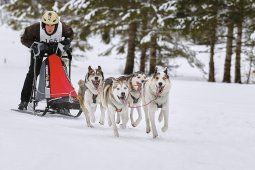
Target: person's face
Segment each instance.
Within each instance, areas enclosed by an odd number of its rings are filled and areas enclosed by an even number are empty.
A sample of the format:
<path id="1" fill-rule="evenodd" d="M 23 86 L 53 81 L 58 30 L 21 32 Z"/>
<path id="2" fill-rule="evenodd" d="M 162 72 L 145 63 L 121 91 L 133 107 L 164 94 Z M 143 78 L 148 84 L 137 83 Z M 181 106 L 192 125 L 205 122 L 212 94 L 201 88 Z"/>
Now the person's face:
<path id="1" fill-rule="evenodd" d="M 55 24 L 53 25 L 47 24 L 45 25 L 45 29 L 48 35 L 49 33 L 50 35 L 54 32 L 56 24 L 55 26 Z"/>

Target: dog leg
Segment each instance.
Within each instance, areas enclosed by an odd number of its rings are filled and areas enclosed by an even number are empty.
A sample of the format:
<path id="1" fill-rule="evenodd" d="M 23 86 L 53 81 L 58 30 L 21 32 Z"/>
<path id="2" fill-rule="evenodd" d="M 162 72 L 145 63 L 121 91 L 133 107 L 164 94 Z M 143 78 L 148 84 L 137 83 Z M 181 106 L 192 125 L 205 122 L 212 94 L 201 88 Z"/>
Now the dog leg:
<path id="1" fill-rule="evenodd" d="M 94 113 L 96 109 L 94 106 L 89 106 L 88 109 L 90 120 L 92 123 L 95 123 L 95 114 Z M 90 105 L 92 105 L 91 102 Z"/>
<path id="2" fill-rule="evenodd" d="M 160 123 L 163 119 L 164 113 L 165 112 L 161 109 L 158 119 L 158 120 Z"/>
<path id="3" fill-rule="evenodd" d="M 112 122 L 114 135 L 115 137 L 119 137 L 119 135 L 115 121 L 115 111 L 112 109 L 108 109 L 110 110 L 109 113 L 111 121 Z"/>
<path id="4" fill-rule="evenodd" d="M 146 133 L 150 133 L 151 129 L 150 127 L 150 123 L 148 111 L 148 107 L 146 105 L 144 108 L 145 115 L 146 125 Z"/>
<path id="5" fill-rule="evenodd" d="M 100 102 L 100 106 L 101 114 L 99 123 L 102 125 L 104 125 L 105 115 L 105 109 Z"/>
<path id="6" fill-rule="evenodd" d="M 110 117 L 110 113 L 108 109 L 107 113 L 108 117 L 108 124 L 110 128 L 112 126 L 112 122 Z"/>
<path id="7" fill-rule="evenodd" d="M 136 109 L 138 114 L 138 118 L 137 119 L 134 123 L 133 126 L 135 127 L 139 124 L 142 119 L 141 108 L 139 107 L 137 108 Z"/>
<path id="8" fill-rule="evenodd" d="M 168 110 L 165 110 L 163 111 L 164 115 L 164 125 L 161 129 L 162 132 L 166 132 L 168 129 L 168 123 L 169 111 Z"/>
<path id="9" fill-rule="evenodd" d="M 124 129 L 126 128 L 129 118 L 128 115 L 128 109 L 123 109 L 123 110 L 120 114 L 122 120 L 122 124 L 121 122 L 120 126 L 123 130 Z"/>
<path id="10" fill-rule="evenodd" d="M 156 138 L 158 135 L 155 123 L 155 114 L 156 110 L 151 108 L 150 107 L 149 113 L 150 119 L 152 130 L 153 138 Z"/>
<path id="11" fill-rule="evenodd" d="M 131 124 L 134 128 L 135 126 L 133 115 L 134 108 L 131 108 L 130 115 Z"/>
<path id="12" fill-rule="evenodd" d="M 82 101 L 81 99 L 80 105 L 83 112 L 84 113 L 87 125 L 89 127 L 93 128 L 93 126 L 90 121 L 89 114 L 88 116 L 88 111 L 83 102 Z"/>
<path id="13" fill-rule="evenodd" d="M 120 116 L 118 112 L 117 111 L 117 116 L 116 123 L 119 124 L 120 124 Z"/>

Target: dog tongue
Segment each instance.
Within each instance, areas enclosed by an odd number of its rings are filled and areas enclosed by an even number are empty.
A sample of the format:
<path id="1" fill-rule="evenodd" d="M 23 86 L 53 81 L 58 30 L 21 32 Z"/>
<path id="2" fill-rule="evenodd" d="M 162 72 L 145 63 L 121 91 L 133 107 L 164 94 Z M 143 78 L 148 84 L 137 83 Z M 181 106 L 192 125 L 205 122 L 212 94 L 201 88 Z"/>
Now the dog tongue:
<path id="1" fill-rule="evenodd" d="M 164 88 L 164 86 L 159 86 L 161 87 L 157 87 L 157 93 L 160 93 L 158 94 L 162 93 L 162 92 Z"/>
<path id="2" fill-rule="evenodd" d="M 137 86 L 137 91 L 141 91 L 142 84 L 141 83 L 137 83 L 138 88 Z"/>
<path id="3" fill-rule="evenodd" d="M 92 81 L 94 86 L 95 86 L 97 89 L 99 85 L 99 81 Z"/>
<path id="4" fill-rule="evenodd" d="M 126 97 L 121 97 L 119 98 L 122 103 L 125 104 L 126 103 L 125 98 Z"/>

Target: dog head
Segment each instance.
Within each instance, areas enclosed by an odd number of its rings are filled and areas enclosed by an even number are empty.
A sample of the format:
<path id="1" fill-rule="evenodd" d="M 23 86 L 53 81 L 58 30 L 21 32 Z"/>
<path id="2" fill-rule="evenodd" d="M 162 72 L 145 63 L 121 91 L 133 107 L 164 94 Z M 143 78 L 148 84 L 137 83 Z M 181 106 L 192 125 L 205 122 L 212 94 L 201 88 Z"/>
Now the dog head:
<path id="1" fill-rule="evenodd" d="M 158 70 L 157 66 L 155 69 L 155 71 L 151 79 L 150 78 L 151 82 L 152 88 L 156 90 L 156 94 L 160 94 L 164 91 L 168 91 L 170 87 L 170 81 L 169 72 L 167 68 L 161 69 L 163 70 Z"/>
<path id="2" fill-rule="evenodd" d="M 94 87 L 97 89 L 99 86 L 100 85 L 101 85 L 104 79 L 103 71 L 102 70 L 100 66 L 99 65 L 97 69 L 92 69 L 90 65 L 88 68 L 88 72 L 86 76 L 85 83 L 89 83 Z"/>
<path id="3" fill-rule="evenodd" d="M 133 74 L 130 80 L 131 89 L 135 90 L 136 91 L 141 91 L 142 88 L 144 83 L 145 83 L 147 77 L 146 76 L 143 72 L 137 72 L 133 73 Z"/>
<path id="4" fill-rule="evenodd" d="M 126 104 L 126 102 L 129 92 L 128 85 L 126 81 L 113 80 L 112 89 L 112 93 L 115 100 L 120 103 L 125 104 Z"/>

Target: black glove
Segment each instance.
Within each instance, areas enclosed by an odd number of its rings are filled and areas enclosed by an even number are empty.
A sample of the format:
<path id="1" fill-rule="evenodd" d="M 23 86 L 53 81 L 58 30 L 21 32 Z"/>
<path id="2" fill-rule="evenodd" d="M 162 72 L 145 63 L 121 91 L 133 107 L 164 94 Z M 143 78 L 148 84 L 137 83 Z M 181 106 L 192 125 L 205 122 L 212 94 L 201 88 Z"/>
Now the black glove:
<path id="1" fill-rule="evenodd" d="M 43 55 L 46 48 L 46 44 L 44 43 L 42 43 L 36 42 L 32 44 L 31 49 L 35 55 L 40 56 L 42 56 Z"/>
<path id="2" fill-rule="evenodd" d="M 58 43 L 47 43 L 46 45 L 45 43 L 45 48 L 43 52 L 48 54 L 49 55 L 56 53 L 57 53 Z"/>
<path id="3" fill-rule="evenodd" d="M 71 40 L 69 38 L 65 38 L 64 40 L 60 42 L 63 46 L 64 45 L 63 49 L 67 52 L 68 51 L 70 51 Z"/>
<path id="4" fill-rule="evenodd" d="M 64 40 L 60 42 L 61 44 L 65 46 L 66 45 L 70 45 L 71 44 L 71 40 L 69 38 L 65 38 Z"/>

